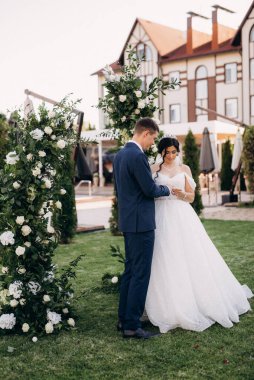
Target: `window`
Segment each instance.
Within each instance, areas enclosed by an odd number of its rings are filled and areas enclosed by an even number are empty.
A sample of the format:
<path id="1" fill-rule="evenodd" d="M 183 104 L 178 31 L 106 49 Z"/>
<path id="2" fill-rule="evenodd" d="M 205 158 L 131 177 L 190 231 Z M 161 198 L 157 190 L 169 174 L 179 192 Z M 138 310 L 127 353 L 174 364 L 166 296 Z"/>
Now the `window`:
<path id="1" fill-rule="evenodd" d="M 174 72 L 170 72 L 169 75 L 169 82 L 176 81 L 174 80 L 180 81 L 180 72 L 178 71 L 172 71 Z M 175 91 L 176 90 L 180 89 L 180 86 L 179 85 L 175 87 Z"/>
<path id="2" fill-rule="evenodd" d="M 196 83 L 196 99 L 204 99 L 208 98 L 208 93 L 207 80 L 198 80 Z"/>
<path id="3" fill-rule="evenodd" d="M 238 103 L 237 98 L 232 98 L 230 99 L 226 99 L 225 102 L 225 115 L 232 118 L 237 118 L 238 114 Z"/>
<path id="4" fill-rule="evenodd" d="M 137 45 L 137 55 L 138 59 L 142 60 L 143 59 L 145 58 L 145 45 L 141 43 Z"/>
<path id="5" fill-rule="evenodd" d="M 141 90 L 147 90 L 149 86 L 153 79 L 153 68 L 152 51 L 150 47 L 143 43 L 139 43 L 136 47 L 137 54 L 137 58 L 142 60 L 138 74 L 139 77 L 142 81 Z"/>
<path id="6" fill-rule="evenodd" d="M 251 59 L 250 62 L 250 79 L 254 79 L 254 59 Z"/>
<path id="7" fill-rule="evenodd" d="M 199 106 L 204 108 L 208 108 L 208 82 L 207 77 L 208 75 L 207 70 L 205 66 L 199 66 L 196 71 L 196 106 Z M 207 112 L 196 108 L 196 112 L 197 120 L 201 120 L 203 121 L 207 119 Z"/>
<path id="8" fill-rule="evenodd" d="M 250 42 L 254 42 L 254 26 L 253 26 L 250 33 Z"/>
<path id="9" fill-rule="evenodd" d="M 228 83 L 232 83 L 237 82 L 237 63 L 230 63 L 225 65 L 225 82 Z"/>
<path id="10" fill-rule="evenodd" d="M 178 104 L 173 104 L 171 105 L 170 106 L 170 123 L 179 123 L 180 121 L 180 105 Z"/>
<path id="11" fill-rule="evenodd" d="M 196 79 L 200 79 L 205 78 L 209 75 L 207 75 L 207 70 L 205 66 L 199 66 L 196 71 Z"/>
<path id="12" fill-rule="evenodd" d="M 254 116 L 254 96 L 251 96 L 251 116 Z"/>

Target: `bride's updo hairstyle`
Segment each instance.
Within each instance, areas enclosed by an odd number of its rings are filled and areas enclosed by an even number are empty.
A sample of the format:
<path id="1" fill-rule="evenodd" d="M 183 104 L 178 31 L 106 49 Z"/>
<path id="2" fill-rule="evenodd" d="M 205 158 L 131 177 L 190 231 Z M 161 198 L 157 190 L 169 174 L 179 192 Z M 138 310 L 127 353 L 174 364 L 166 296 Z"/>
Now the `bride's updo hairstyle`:
<path id="1" fill-rule="evenodd" d="M 175 136 L 167 137 L 169 136 L 165 136 L 160 139 L 158 144 L 157 146 L 158 152 L 161 156 L 162 157 L 162 161 L 159 165 L 159 169 L 156 171 L 156 175 L 154 179 L 158 178 L 158 174 L 161 170 L 166 154 L 166 148 L 168 148 L 174 146 L 179 154 L 180 150 L 179 145 L 179 143 L 176 137 Z"/>

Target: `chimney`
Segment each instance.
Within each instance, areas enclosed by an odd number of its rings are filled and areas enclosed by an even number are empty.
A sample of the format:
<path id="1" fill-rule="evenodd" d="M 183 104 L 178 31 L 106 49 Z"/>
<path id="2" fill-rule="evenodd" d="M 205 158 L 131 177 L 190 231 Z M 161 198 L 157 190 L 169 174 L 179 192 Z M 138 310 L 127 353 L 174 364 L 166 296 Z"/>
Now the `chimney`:
<path id="1" fill-rule="evenodd" d="M 218 49 L 218 23 L 217 8 L 212 11 L 212 48 L 213 50 Z"/>
<path id="2" fill-rule="evenodd" d="M 192 16 L 189 16 L 187 19 L 187 41 L 186 50 L 187 54 L 192 54 L 193 50 L 193 38 L 192 21 Z"/>
<path id="3" fill-rule="evenodd" d="M 194 49 L 198 46 L 208 41 L 209 36 L 205 33 L 194 30 L 193 31 L 192 22 L 192 18 L 194 17 L 198 17 L 206 20 L 208 19 L 207 17 L 197 13 L 190 11 L 186 13 L 190 16 L 187 19 L 187 41 L 186 50 L 187 54 L 192 54 Z"/>
<path id="4" fill-rule="evenodd" d="M 220 5 L 215 5 L 213 6 L 214 10 L 212 12 L 212 49 L 216 50 L 219 46 L 219 44 L 227 40 L 228 39 L 232 38 L 236 31 L 233 29 L 218 23 L 218 9 L 232 14 L 235 12 L 227 8 L 219 6 Z"/>

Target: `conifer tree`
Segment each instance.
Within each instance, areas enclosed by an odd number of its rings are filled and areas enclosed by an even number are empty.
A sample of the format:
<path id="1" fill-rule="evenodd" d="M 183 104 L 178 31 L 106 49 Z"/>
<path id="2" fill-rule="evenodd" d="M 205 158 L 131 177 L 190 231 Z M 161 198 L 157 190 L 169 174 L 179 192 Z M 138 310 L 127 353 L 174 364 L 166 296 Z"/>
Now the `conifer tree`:
<path id="1" fill-rule="evenodd" d="M 203 208 L 203 206 L 200 192 L 199 177 L 199 150 L 195 140 L 195 138 L 191 130 L 190 129 L 185 139 L 185 143 L 183 148 L 184 154 L 184 163 L 190 167 L 192 174 L 193 178 L 197 185 L 195 191 L 195 197 L 194 201 L 192 205 L 198 216 Z"/>

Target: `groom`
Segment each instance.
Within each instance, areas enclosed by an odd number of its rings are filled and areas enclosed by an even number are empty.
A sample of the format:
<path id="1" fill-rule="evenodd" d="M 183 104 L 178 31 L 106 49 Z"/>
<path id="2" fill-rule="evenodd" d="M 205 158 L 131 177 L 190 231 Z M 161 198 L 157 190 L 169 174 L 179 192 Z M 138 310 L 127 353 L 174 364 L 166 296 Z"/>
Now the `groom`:
<path id="1" fill-rule="evenodd" d="M 143 313 L 150 276 L 154 242 L 155 218 L 155 211 L 154 198 L 169 195 L 169 189 L 165 186 L 158 186 L 154 183 L 146 155 L 143 151 L 149 149 L 158 135 L 159 129 L 155 121 L 149 118 L 143 118 L 137 121 L 134 132 L 133 139 L 126 144 L 117 154 L 114 161 L 114 174 L 116 194 L 118 203 L 119 223 L 119 229 L 123 232 L 125 244 L 126 259 L 124 272 L 122 276 L 120 293 L 118 330 L 123 330 L 123 337 L 128 338 L 136 338 L 147 339 L 157 334 L 142 330 L 140 319 Z"/>

